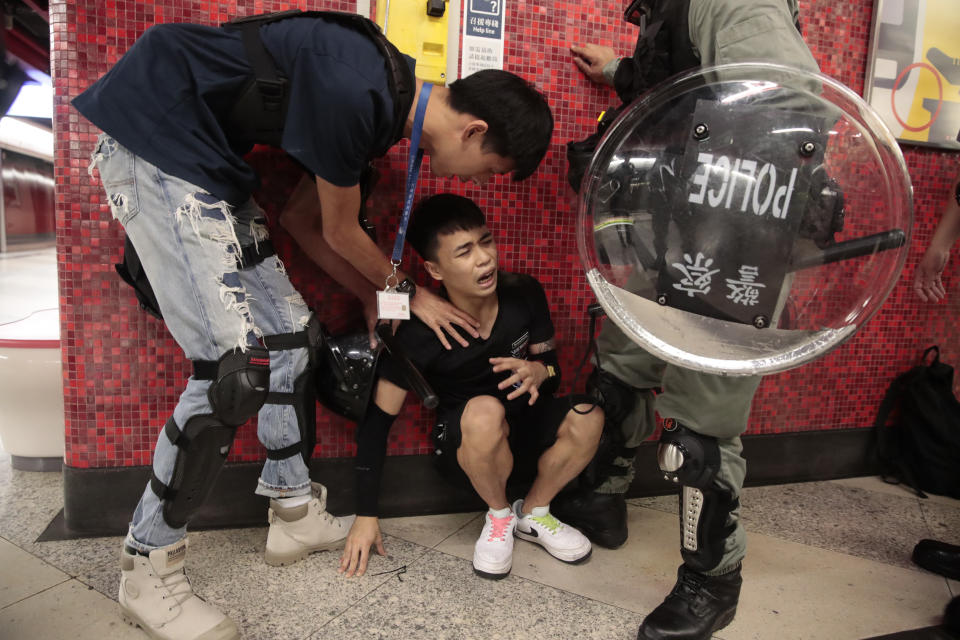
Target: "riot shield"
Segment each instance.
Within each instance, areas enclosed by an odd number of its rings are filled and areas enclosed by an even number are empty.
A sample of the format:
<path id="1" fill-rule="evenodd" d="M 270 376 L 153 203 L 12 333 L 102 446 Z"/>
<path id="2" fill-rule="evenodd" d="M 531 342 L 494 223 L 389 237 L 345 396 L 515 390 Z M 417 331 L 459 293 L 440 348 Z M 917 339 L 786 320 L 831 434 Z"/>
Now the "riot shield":
<path id="1" fill-rule="evenodd" d="M 850 90 L 826 76 L 759 62 L 704 68 L 672 79 L 633 102 L 608 129 L 592 158 L 579 189 L 578 245 L 589 283 L 610 319 L 639 345 L 667 361 L 695 370 L 728 375 L 753 375 L 785 370 L 815 359 L 849 338 L 876 312 L 893 287 L 903 267 L 912 221 L 912 192 L 903 157 L 893 137 L 869 105 Z"/>

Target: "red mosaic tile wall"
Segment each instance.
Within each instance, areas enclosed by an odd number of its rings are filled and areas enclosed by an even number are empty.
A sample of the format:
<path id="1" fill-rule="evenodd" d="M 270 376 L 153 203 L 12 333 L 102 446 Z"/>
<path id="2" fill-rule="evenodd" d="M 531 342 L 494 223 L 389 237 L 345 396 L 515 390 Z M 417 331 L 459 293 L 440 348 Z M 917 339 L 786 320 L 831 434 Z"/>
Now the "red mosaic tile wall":
<path id="1" fill-rule="evenodd" d="M 174 0 L 72 0 L 51 2 L 56 140 L 57 226 L 66 421 L 66 464 L 77 467 L 148 465 L 156 436 L 175 403 L 190 367 L 162 325 L 136 309 L 132 293 L 113 273 L 122 247 L 122 230 L 111 218 L 98 181 L 87 175 L 88 156 L 99 132 L 70 107 L 69 101 L 106 71 L 151 23 L 179 21 L 218 23 L 234 16 L 292 8 L 353 10 L 353 0 L 311 2 Z M 620 20 L 623 2 L 584 3 L 562 0 L 510 0 L 507 5 L 505 68 L 534 81 L 547 94 L 556 118 L 556 136 L 545 162 L 533 178 L 516 185 L 501 177 L 484 190 L 436 180 L 426 170 L 420 194 L 452 190 L 474 198 L 486 211 L 498 238 L 505 268 L 530 272 L 544 283 L 550 297 L 569 386 L 586 339 L 584 309 L 592 299 L 575 250 L 573 193 L 566 184 L 564 144 L 590 133 L 597 113 L 615 101 L 610 90 L 590 85 L 573 66 L 566 48 L 572 43 L 600 42 L 630 53 L 635 29 Z M 799 369 L 764 379 L 751 414 L 749 434 L 867 427 L 891 377 L 913 364 L 926 346 L 939 343 L 946 361 L 960 364 L 960 262 L 955 258 L 946 275 L 952 290 L 945 304 L 919 303 L 907 283 L 930 237 L 958 166 L 956 155 L 907 146 L 904 151 L 915 190 L 916 216 L 913 247 L 903 277 L 879 314 L 855 338 L 825 358 Z M 873 0 L 835 3 L 824 0 L 802 1 L 806 38 L 823 71 L 862 94 Z M 356 307 L 342 290 L 311 266 L 285 233 L 273 226 L 274 241 L 296 285 L 334 329 L 360 326 Z M 400 206 L 405 146 L 377 163 L 383 176 L 371 203 L 384 243 L 391 243 Z M 258 201 L 274 218 L 297 177 L 297 170 L 276 151 L 255 152 L 250 160 L 265 177 Z M 392 454 L 427 453 L 430 415 L 411 404 L 391 437 Z M 318 457 L 352 455 L 353 424 L 320 412 Z M 242 427 L 231 459 L 251 461 L 264 457 L 252 423 Z"/>

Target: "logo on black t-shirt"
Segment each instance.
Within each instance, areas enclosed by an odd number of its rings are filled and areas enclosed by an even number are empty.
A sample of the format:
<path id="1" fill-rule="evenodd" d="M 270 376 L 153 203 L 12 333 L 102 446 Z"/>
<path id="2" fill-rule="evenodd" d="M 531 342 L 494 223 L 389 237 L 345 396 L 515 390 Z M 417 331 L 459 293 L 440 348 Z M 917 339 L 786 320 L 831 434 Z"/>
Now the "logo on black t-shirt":
<path id="1" fill-rule="evenodd" d="M 526 359 L 528 343 L 529 343 L 529 331 L 525 331 L 522 335 L 511 344 L 510 351 L 513 358 Z"/>

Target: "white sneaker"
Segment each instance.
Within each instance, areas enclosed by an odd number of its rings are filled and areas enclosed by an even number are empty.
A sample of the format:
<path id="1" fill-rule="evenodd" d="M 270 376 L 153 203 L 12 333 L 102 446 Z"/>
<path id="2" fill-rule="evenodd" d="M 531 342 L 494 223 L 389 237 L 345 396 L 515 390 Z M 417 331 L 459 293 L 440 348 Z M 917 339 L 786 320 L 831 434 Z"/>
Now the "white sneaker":
<path id="1" fill-rule="evenodd" d="M 266 543 L 265 560 L 268 565 L 275 566 L 288 565 L 307 557 L 310 553 L 341 548 L 356 516 L 334 517 L 326 511 L 327 488 L 318 483 L 312 483 L 313 498 L 307 503 L 296 507 L 288 508 L 281 507 L 276 500 L 271 500 L 268 515 L 270 525 Z"/>
<path id="2" fill-rule="evenodd" d="M 524 515 L 522 511 L 523 500 L 517 500 L 513 505 L 513 510 L 517 515 L 517 525 L 514 533 L 519 538 L 541 545 L 554 557 L 564 562 L 571 563 L 581 563 L 591 556 L 592 548 L 590 541 L 578 530 L 561 522 L 549 513 L 549 506 L 535 507 L 530 514 Z"/>
<path id="3" fill-rule="evenodd" d="M 517 520 L 513 512 L 502 518 L 495 517 L 488 510 L 484 517 L 484 524 L 481 534 L 476 543 L 473 559 L 474 572 L 481 577 L 492 579 L 500 579 L 506 577 L 512 569 L 513 535 Z"/>
<path id="4" fill-rule="evenodd" d="M 139 627 L 155 640 L 231 640 L 241 638 L 234 623 L 221 612 L 194 593 L 183 568 L 188 542 L 185 538 L 175 544 L 154 550 L 147 557 L 133 552 L 125 546 L 121 554 L 121 577 L 118 600 L 122 618 L 129 624 Z"/>

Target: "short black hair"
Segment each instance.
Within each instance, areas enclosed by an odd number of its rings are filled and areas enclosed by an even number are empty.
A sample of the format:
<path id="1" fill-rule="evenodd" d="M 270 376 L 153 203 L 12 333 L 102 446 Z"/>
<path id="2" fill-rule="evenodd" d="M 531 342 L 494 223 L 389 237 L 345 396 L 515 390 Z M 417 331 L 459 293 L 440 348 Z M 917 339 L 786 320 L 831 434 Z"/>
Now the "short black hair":
<path id="1" fill-rule="evenodd" d="M 450 193 L 441 193 L 421 200 L 412 212 L 407 233 L 408 242 L 424 260 L 435 261 L 440 235 L 452 234 L 457 231 L 469 231 L 486 225 L 485 215 L 475 202 L 468 198 Z"/>
<path id="2" fill-rule="evenodd" d="M 527 178 L 534 172 L 545 155 L 550 143 L 554 122 L 550 108 L 545 98 L 532 84 L 512 73 L 503 70 L 485 69 L 449 84 L 449 106 L 456 111 L 470 114 L 486 122 L 488 127 L 484 142 L 484 148 L 506 158 L 512 159 L 514 163 L 513 180 L 518 181 Z"/>

